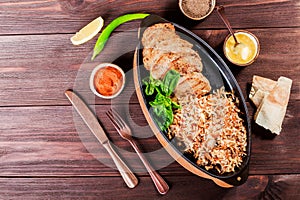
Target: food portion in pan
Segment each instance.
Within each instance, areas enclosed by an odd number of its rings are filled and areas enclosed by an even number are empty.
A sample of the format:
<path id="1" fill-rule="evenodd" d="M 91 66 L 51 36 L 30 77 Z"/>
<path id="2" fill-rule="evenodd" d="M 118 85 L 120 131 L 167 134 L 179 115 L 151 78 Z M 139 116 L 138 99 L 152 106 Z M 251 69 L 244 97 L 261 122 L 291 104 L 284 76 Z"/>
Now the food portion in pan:
<path id="1" fill-rule="evenodd" d="M 238 106 L 239 102 L 237 97 L 231 92 L 226 91 L 224 87 L 216 88 L 212 89 L 211 84 L 207 77 L 202 72 L 204 67 L 197 51 L 193 49 L 193 44 L 188 41 L 183 39 L 176 33 L 175 28 L 171 23 L 158 23 L 147 28 L 143 33 L 142 39 L 143 51 L 142 51 L 144 67 L 148 70 L 150 75 L 142 81 L 146 86 L 144 92 L 148 98 L 148 102 L 151 107 L 151 114 L 157 124 L 170 140 L 175 139 L 177 147 L 182 149 L 185 154 L 191 155 L 196 164 L 203 167 L 207 170 L 214 169 L 220 174 L 233 172 L 241 166 L 243 159 L 246 155 L 247 139 L 247 132 Z"/>
<path id="2" fill-rule="evenodd" d="M 203 166 L 208 170 L 211 169 L 216 169 L 221 174 L 228 172 L 233 172 L 243 163 L 243 158 L 246 154 L 247 139 L 245 126 L 243 125 L 243 121 L 239 115 L 240 111 L 237 106 L 237 100 L 232 93 L 227 92 L 222 88 L 210 94 L 199 97 L 192 95 L 183 96 L 178 99 L 178 103 L 182 108 L 175 111 L 174 120 L 169 128 L 168 135 L 170 139 L 176 137 L 185 150 L 185 152 L 193 155 L 198 165 Z"/>

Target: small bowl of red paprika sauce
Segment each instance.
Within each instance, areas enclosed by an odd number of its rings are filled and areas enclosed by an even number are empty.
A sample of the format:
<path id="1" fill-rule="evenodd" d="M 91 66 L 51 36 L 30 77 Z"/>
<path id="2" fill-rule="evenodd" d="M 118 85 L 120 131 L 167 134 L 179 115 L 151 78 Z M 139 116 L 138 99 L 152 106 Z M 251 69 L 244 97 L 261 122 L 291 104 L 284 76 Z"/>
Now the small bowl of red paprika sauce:
<path id="1" fill-rule="evenodd" d="M 114 64 L 110 63 L 102 63 L 95 67 L 91 74 L 90 79 L 90 89 L 91 89 L 93 93 L 99 97 L 106 99 L 111 99 L 117 97 L 122 91 L 124 87 L 125 83 L 125 75 L 123 70 L 118 66 Z"/>

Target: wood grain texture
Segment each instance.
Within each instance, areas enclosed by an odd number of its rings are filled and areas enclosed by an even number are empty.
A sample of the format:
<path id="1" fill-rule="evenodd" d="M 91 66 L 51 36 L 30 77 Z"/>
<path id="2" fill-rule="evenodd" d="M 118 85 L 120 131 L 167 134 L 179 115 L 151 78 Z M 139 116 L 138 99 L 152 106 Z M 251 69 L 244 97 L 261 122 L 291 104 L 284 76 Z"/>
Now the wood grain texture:
<path id="1" fill-rule="evenodd" d="M 4 199 L 28 199 L 32 200 L 39 199 L 124 199 L 128 198 L 146 200 L 151 199 L 173 199 L 177 200 L 194 199 L 215 199 L 234 200 L 283 199 L 296 200 L 300 198 L 299 190 L 297 190 L 300 186 L 300 177 L 297 175 L 289 175 L 285 176 L 251 176 L 245 184 L 239 187 L 227 189 L 218 187 L 211 182 L 207 182 L 203 179 L 193 176 L 178 177 L 174 176 L 167 176 L 166 179 L 171 186 L 171 190 L 166 195 L 162 196 L 157 193 L 149 177 L 140 177 L 140 183 L 135 189 L 128 189 L 120 177 L 103 177 L 53 178 L 0 178 L 0 196 Z M 115 182 L 112 187 L 111 182 Z"/>
<path id="2" fill-rule="evenodd" d="M 0 7 L 0 199 L 152 199 L 253 199 L 272 200 L 283 199 L 300 200 L 300 152 L 299 147 L 300 111 L 300 54 L 299 50 L 300 40 L 300 5 L 298 0 L 218 0 L 218 5 L 224 5 L 226 14 L 234 29 L 245 29 L 251 31 L 259 38 L 261 45 L 261 52 L 257 61 L 249 67 L 238 68 L 226 61 L 241 87 L 243 93 L 246 98 L 250 116 L 254 116 L 255 108 L 247 97 L 249 92 L 253 75 L 259 75 L 276 80 L 281 76 L 286 76 L 294 81 L 281 135 L 277 136 L 252 123 L 252 148 L 250 164 L 250 175 L 247 182 L 241 186 L 229 189 L 219 187 L 211 181 L 193 175 L 173 160 L 161 146 L 148 126 L 140 108 L 135 94 L 131 69 L 132 65 L 133 51 L 137 42 L 136 30 L 140 22 L 135 21 L 124 24 L 117 28 L 105 49 L 94 63 L 89 61 L 96 38 L 80 46 L 73 46 L 70 41 L 70 37 L 83 26 L 100 15 L 105 19 L 105 25 L 118 16 L 126 13 L 143 12 L 157 14 L 190 29 L 210 44 L 223 59 L 222 47 L 224 39 L 229 33 L 214 11 L 206 20 L 196 22 L 190 21 L 181 14 L 175 0 L 143 0 L 139 1 L 117 0 L 112 1 L 84 0 L 1 0 Z M 64 91 L 71 88 L 80 93 L 91 106 L 99 117 L 115 148 L 139 177 L 140 183 L 134 190 L 128 189 L 104 148 L 99 144 L 72 108 L 64 95 Z M 113 61 L 120 65 L 126 72 L 127 83 L 121 96 L 111 101 L 97 98 L 91 93 L 88 86 L 89 75 L 96 63 Z M 104 113 L 112 106 L 121 113 L 130 124 L 147 158 L 171 186 L 169 193 L 163 197 L 157 193 L 145 169 L 128 142 L 124 141 L 116 132 Z"/>
<path id="3" fill-rule="evenodd" d="M 15 176 L 19 177 L 28 176 L 101 176 L 105 175 L 110 176 L 114 176 L 118 174 L 111 160 L 105 150 L 96 140 L 76 113 L 72 113 L 72 106 L 37 106 L 35 107 L 8 107 L 0 108 L 0 156 L 1 160 L 0 165 L 0 176 Z M 252 138 L 252 149 L 250 163 L 250 174 L 267 174 L 290 173 L 295 174 L 300 173 L 299 144 L 300 137 L 298 133 L 299 125 L 291 119 L 299 119 L 299 112 L 296 116 L 288 118 L 284 121 L 282 134 L 276 137 L 259 127 L 254 127 Z M 113 106 L 130 124 L 144 152 L 149 152 L 145 155 L 151 162 L 156 169 L 160 169 L 162 174 L 177 175 L 190 174 L 172 159 L 159 143 L 154 136 L 137 104 L 133 104 L 127 107 L 123 105 Z M 117 134 L 104 112 L 112 107 L 109 105 L 96 105 L 95 110 L 112 141 L 113 141 L 122 157 L 126 158 L 126 161 L 133 170 L 139 174 L 146 174 L 145 169 L 128 142 L 124 140 Z"/>
<path id="4" fill-rule="evenodd" d="M 112 161 L 107 153 L 92 135 L 76 113 L 72 114 L 72 107 L 68 106 L 66 107 L 62 106 L 60 107 L 53 106 L 49 107 L 30 107 L 8 108 L 2 108 L 0 112 L 1 119 L 0 140 L 0 176 L 83 176 L 81 175 L 109 176 L 118 174 Z M 110 132 L 110 138 L 121 151 L 122 156 L 125 157 L 131 167 L 137 172 L 146 172 L 142 164 L 137 156 L 133 151 L 129 143 L 120 138 L 103 112 L 111 107 L 103 107 L 97 112 L 100 117 L 104 115 L 103 124 L 109 134 Z M 157 142 L 150 130 L 146 131 L 143 125 L 142 127 L 143 131 L 139 137 L 146 138 L 139 141 L 144 151 L 155 151 L 162 148 Z M 171 163 L 175 161 L 170 159 L 167 153 L 160 150 L 158 154 L 147 155 L 153 158 L 154 167 L 158 167 L 154 162 L 161 163 L 166 158 Z M 134 120 L 139 121 L 140 116 L 135 113 Z M 139 132 L 134 135 L 138 136 Z M 135 105 L 134 109 L 138 108 Z M 182 172 L 184 170 L 178 169 Z"/>
<path id="5" fill-rule="evenodd" d="M 152 0 L 130 1 L 126 0 L 110 1 L 82 0 L 78 1 L 74 0 L 70 1 L 66 0 L 49 0 L 45 1 L 33 0 L 24 0 L 20 1 L 16 0 L 3 0 L 0 4 L 0 34 L 21 34 L 66 33 L 74 33 L 86 24 L 100 15 L 104 17 L 106 24 L 117 16 L 127 13 L 142 12 L 157 14 L 172 21 L 183 23 L 195 29 L 212 28 L 223 28 L 225 27 L 214 11 L 205 21 L 195 23 L 187 19 L 179 10 L 178 2 L 171 0 Z M 296 0 L 263 0 L 250 0 L 238 2 L 233 0 L 219 0 L 217 4 L 226 6 L 226 13 L 233 27 L 245 28 L 246 27 L 299 27 L 300 23 L 299 17 L 300 7 Z M 134 27 L 138 22 L 133 22 L 121 27 L 125 29 Z M 296 19 L 291 22 L 291 18 Z"/>
<path id="6" fill-rule="evenodd" d="M 96 62 L 90 62 L 90 54 L 95 40 L 89 42 L 81 46 L 72 46 L 69 39 L 70 35 L 66 34 L 62 35 L 37 35 L 15 36 L 0 36 L 0 74 L 0 106 L 19 106 L 42 105 L 65 105 L 69 103 L 64 96 L 64 90 L 73 88 L 80 92 L 89 103 L 105 104 L 109 104 L 110 100 L 102 100 L 99 98 L 95 98 L 89 88 L 89 78 L 91 70 L 99 63 L 104 62 L 116 62 L 125 70 L 127 78 L 127 83 L 122 96 L 114 101 L 125 102 L 138 103 L 134 90 L 131 70 L 133 57 L 132 53 L 137 43 L 137 34 L 134 32 L 116 32 L 101 55 L 98 57 Z M 300 75 L 300 53 L 298 48 L 300 33 L 300 28 L 291 29 L 289 28 L 273 29 L 257 29 L 249 30 L 257 35 L 261 43 L 261 51 L 260 55 L 255 63 L 247 67 L 236 67 L 226 61 L 233 72 L 242 89 L 245 98 L 249 92 L 249 85 L 252 81 L 253 75 L 259 75 L 276 80 L 281 76 L 287 76 L 293 80 L 291 99 L 294 103 L 299 105 Z M 194 32 L 206 41 L 224 58 L 222 54 L 222 47 L 224 39 L 229 31 L 219 30 L 199 30 Z M 126 49 L 120 50 L 120 45 Z M 272 37 L 271 41 L 268 39 Z"/>

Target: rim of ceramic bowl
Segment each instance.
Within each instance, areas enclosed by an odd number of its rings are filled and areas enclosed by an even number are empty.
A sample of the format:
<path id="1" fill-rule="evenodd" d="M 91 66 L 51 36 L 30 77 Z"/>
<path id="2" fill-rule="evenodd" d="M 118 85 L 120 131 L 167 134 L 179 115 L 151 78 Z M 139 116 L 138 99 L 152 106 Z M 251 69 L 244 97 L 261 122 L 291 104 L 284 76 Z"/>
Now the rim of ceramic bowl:
<path id="1" fill-rule="evenodd" d="M 201 20 L 205 18 L 211 14 L 214 9 L 216 4 L 216 0 L 211 0 L 211 5 L 210 9 L 206 14 L 201 17 L 197 18 L 190 16 L 185 12 L 182 6 L 182 4 L 183 0 L 179 0 L 179 7 L 182 13 L 187 17 L 193 20 Z"/>
<path id="2" fill-rule="evenodd" d="M 231 37 L 231 34 L 228 34 L 224 41 L 223 48 L 223 50 L 224 54 L 228 61 L 229 61 L 235 65 L 240 66 L 247 66 L 251 64 L 255 61 L 256 61 L 259 55 L 260 51 L 260 43 L 257 37 L 258 36 L 256 36 L 252 33 L 248 31 L 244 30 L 237 30 L 233 32 L 236 33 L 245 33 L 249 35 L 253 38 L 256 43 L 257 49 L 255 57 L 248 62 L 246 63 L 241 63 L 243 64 L 235 62 L 231 59 L 230 58 L 226 53 L 225 48 L 226 50 L 226 44 L 227 40 Z"/>
<path id="3" fill-rule="evenodd" d="M 116 97 L 123 91 L 125 84 L 125 74 L 123 70 L 117 65 L 110 63 L 102 63 L 98 65 L 93 69 L 93 70 L 90 76 L 90 78 L 89 85 L 92 92 L 97 96 L 101 98 L 108 99 L 112 99 Z M 114 94 L 110 96 L 106 96 L 101 94 L 95 89 L 94 82 L 95 75 L 98 71 L 100 69 L 105 67 L 112 67 L 118 70 L 122 75 L 122 84 L 120 89 Z"/>

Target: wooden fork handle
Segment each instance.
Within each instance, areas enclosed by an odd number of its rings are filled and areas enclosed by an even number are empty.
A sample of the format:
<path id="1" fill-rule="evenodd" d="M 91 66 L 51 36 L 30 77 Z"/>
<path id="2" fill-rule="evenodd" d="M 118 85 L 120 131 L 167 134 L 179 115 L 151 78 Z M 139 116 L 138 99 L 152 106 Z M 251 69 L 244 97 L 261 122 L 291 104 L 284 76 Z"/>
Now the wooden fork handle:
<path id="1" fill-rule="evenodd" d="M 131 170 L 128 167 L 122 160 L 112 147 L 109 141 L 103 144 L 103 145 L 106 150 L 107 150 L 114 162 L 120 173 L 126 184 L 129 188 L 133 188 L 138 184 L 138 180 Z"/>
<path id="2" fill-rule="evenodd" d="M 141 160 L 146 168 L 153 182 L 159 193 L 163 195 L 167 193 L 169 191 L 169 187 L 167 183 L 165 181 L 160 175 L 157 171 L 155 171 L 151 165 L 140 150 L 136 143 L 132 138 L 131 140 L 129 140 L 131 144 L 135 150 Z"/>

